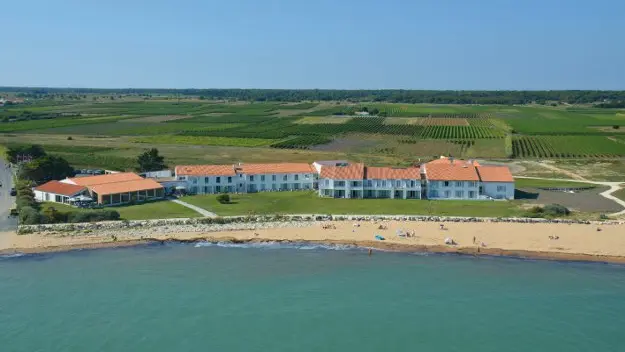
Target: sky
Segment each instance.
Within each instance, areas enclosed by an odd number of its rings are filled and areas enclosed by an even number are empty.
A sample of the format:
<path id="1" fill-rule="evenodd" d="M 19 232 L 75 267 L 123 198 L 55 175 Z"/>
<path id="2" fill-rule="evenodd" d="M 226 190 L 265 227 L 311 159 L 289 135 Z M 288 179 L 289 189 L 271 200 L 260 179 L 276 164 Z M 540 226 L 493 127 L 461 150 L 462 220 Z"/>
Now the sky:
<path id="1" fill-rule="evenodd" d="M 378 0 L 224 0 L 220 1 L 156 0 L 95 1 L 91 0 L 25 0 L 3 2 L 0 8 L 0 32 L 3 36 L 0 52 L 0 86 L 84 87 L 99 88 L 263 88 L 488 90 L 625 89 L 625 0 Z"/>

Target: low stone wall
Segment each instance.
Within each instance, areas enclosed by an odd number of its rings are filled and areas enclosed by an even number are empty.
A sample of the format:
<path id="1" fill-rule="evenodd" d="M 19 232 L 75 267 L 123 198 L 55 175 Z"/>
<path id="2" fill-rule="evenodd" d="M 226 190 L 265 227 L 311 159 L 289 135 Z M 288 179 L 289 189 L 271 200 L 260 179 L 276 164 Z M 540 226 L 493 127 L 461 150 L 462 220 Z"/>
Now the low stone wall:
<path id="1" fill-rule="evenodd" d="M 156 227 L 160 233 L 193 232 L 209 232 L 229 230 L 250 230 L 264 228 L 287 227 L 300 227 L 311 226 L 316 222 L 339 221 L 400 221 L 423 222 L 491 222 L 526 223 L 554 223 L 577 224 L 621 224 L 625 222 L 621 221 L 612 221 L 596 222 L 566 219 L 518 218 L 451 217 L 441 216 L 385 215 L 330 215 L 306 214 L 304 215 L 276 215 L 242 216 L 207 218 L 164 219 L 125 221 L 110 221 L 91 223 L 52 224 L 28 225 L 20 225 L 18 232 L 22 234 L 31 233 L 54 232 L 72 232 L 87 233 L 91 231 L 106 232 L 111 231 L 130 230 L 148 236 Z"/>

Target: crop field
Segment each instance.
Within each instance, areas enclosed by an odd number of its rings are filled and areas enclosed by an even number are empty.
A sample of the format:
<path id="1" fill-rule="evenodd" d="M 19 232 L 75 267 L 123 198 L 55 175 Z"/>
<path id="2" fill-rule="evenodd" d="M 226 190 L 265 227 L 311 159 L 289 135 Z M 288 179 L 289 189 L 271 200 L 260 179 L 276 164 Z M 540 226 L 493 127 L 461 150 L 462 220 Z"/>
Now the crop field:
<path id="1" fill-rule="evenodd" d="M 614 157 L 625 156 L 625 150 L 624 145 L 603 136 L 534 136 L 532 137 L 516 137 L 512 139 L 513 155 L 520 158 L 591 158 Z"/>
<path id="2" fill-rule="evenodd" d="M 112 164 L 122 167 L 132 165 L 135 151 L 154 146 L 164 150 L 205 147 L 220 147 L 221 159 L 238 152 L 237 160 L 256 153 L 264 158 L 278 152 L 285 159 L 306 161 L 329 151 L 335 157 L 357 160 L 391 160 L 406 164 L 427 156 L 444 154 L 467 158 L 603 158 L 625 158 L 625 114 L 624 110 L 561 106 L 448 105 L 422 104 L 319 102 L 286 103 L 282 102 L 230 102 L 193 99 L 150 100 L 138 98 L 133 101 L 111 101 L 105 100 L 73 102 L 46 101 L 0 108 L 0 142 L 19 140 L 19 135 L 29 135 L 29 139 L 37 140 L 35 136 L 56 136 L 63 140 L 78 140 L 101 148 L 102 138 L 107 138 L 112 145 L 117 139 L 134 147 L 127 149 L 95 149 L 77 154 L 58 145 L 54 151 L 81 165 Z"/>

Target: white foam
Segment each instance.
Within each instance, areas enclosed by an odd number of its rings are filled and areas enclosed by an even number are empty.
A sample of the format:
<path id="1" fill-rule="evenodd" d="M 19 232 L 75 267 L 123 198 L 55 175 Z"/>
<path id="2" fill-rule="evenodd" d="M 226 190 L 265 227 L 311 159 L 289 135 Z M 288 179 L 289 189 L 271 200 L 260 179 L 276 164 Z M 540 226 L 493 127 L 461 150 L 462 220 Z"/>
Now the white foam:
<path id="1" fill-rule="evenodd" d="M 330 244 L 322 244 L 306 243 L 302 242 L 298 243 L 289 242 L 289 243 L 271 241 L 269 242 L 253 242 L 243 243 L 221 242 L 202 242 L 196 243 L 194 247 L 198 248 L 201 247 L 213 247 L 236 248 L 246 248 L 269 249 L 290 249 L 313 250 L 352 250 L 358 248 L 358 247 L 352 245 Z"/>

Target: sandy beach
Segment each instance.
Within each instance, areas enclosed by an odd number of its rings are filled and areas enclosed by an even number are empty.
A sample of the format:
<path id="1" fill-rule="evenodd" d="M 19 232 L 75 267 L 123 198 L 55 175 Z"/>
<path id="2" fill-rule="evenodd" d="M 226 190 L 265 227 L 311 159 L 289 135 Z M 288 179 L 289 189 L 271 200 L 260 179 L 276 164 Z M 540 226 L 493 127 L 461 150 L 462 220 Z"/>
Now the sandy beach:
<path id="1" fill-rule="evenodd" d="M 497 255 L 534 258 L 625 263 L 625 224 L 605 224 L 499 223 L 444 223 L 445 229 L 441 229 L 438 222 L 385 221 L 374 222 L 335 221 L 331 222 L 297 222 L 282 224 L 278 227 L 263 228 L 255 224 L 249 224 L 249 229 L 239 230 L 171 233 L 154 228 L 140 236 L 130 231 L 116 231 L 114 237 L 110 232 L 94 231 L 87 234 L 59 232 L 25 234 L 5 233 L 0 234 L 0 253 L 33 253 L 76 249 L 126 246 L 157 241 L 215 241 L 252 242 L 270 241 L 287 242 L 308 242 L 332 244 L 344 244 L 389 250 L 420 252 L 458 253 L 474 255 Z M 447 238 L 454 240 L 455 245 L 444 244 Z M 415 234 L 409 237 L 398 235 L 407 232 Z M 385 240 L 376 240 L 374 235 L 381 235 Z M 383 224 L 387 229 L 378 229 Z M 332 226 L 324 229 L 324 225 Z"/>

